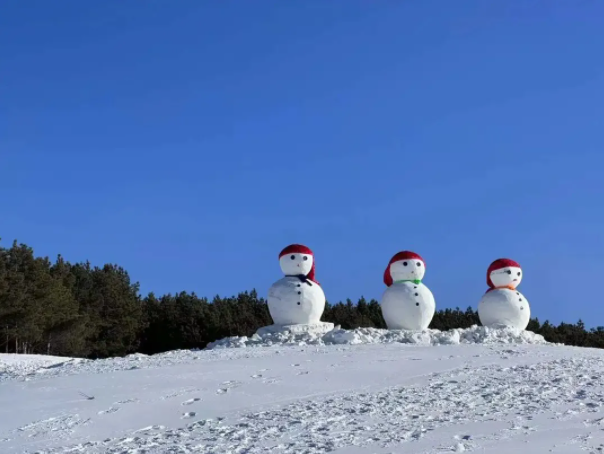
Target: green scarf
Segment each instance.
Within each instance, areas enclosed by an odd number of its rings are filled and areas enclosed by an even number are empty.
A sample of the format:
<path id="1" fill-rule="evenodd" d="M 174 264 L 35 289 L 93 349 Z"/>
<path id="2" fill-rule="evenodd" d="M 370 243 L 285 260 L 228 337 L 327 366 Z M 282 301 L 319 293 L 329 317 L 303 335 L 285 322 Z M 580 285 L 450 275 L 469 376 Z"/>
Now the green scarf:
<path id="1" fill-rule="evenodd" d="M 393 282 L 395 283 L 412 282 L 416 284 L 420 284 L 422 283 L 420 279 L 415 279 L 417 280 L 398 280 Z"/>

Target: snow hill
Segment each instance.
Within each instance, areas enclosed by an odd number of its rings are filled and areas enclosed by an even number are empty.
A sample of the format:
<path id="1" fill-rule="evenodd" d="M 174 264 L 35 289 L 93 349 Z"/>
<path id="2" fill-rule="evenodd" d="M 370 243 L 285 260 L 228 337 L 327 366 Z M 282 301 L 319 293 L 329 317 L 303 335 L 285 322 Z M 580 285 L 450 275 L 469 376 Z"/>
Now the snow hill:
<path id="1" fill-rule="evenodd" d="M 433 331 L 416 334 L 370 329 L 339 330 L 323 335 L 308 333 L 273 334 L 260 337 L 225 339 L 202 351 L 177 351 L 151 356 L 139 355 L 95 361 L 41 356 L 0 355 L 0 453 L 148 453 L 311 454 L 327 452 L 342 454 L 380 454 L 468 452 L 513 453 L 595 453 L 604 450 L 604 351 L 548 344 L 536 334 L 476 327 L 444 333 Z"/>

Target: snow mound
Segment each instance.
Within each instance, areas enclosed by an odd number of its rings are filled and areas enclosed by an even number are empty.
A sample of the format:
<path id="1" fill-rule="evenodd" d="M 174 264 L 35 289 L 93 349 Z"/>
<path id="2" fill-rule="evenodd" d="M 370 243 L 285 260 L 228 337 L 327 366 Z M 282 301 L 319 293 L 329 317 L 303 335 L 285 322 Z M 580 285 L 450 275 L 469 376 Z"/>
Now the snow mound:
<path id="1" fill-rule="evenodd" d="M 478 344 L 548 344 L 541 335 L 528 331 L 506 327 L 502 328 L 494 328 L 475 325 L 466 329 L 453 329 L 448 331 L 430 330 L 418 331 L 396 330 L 390 330 L 371 328 L 359 328 L 351 330 L 341 329 L 339 326 L 327 333 L 315 332 L 311 330 L 296 330 L 288 329 L 259 331 L 250 337 L 229 337 L 208 344 L 207 349 L 237 348 L 250 347 L 267 347 L 275 345 L 293 346 L 298 345 L 377 344 L 399 343 L 425 345 Z"/>
<path id="2" fill-rule="evenodd" d="M 320 323 L 291 325 L 271 325 L 263 327 L 257 330 L 256 334 L 260 336 L 282 332 L 283 333 L 290 332 L 294 334 L 303 334 L 305 333 L 313 335 L 321 335 L 331 331 L 334 329 L 334 324 L 326 322 L 318 322 Z"/>
<path id="3" fill-rule="evenodd" d="M 77 361 L 73 358 L 39 355 L 17 354 L 0 354 L 0 378 L 4 376 L 21 376 L 31 374 L 38 371 L 61 366 L 67 363 Z"/>

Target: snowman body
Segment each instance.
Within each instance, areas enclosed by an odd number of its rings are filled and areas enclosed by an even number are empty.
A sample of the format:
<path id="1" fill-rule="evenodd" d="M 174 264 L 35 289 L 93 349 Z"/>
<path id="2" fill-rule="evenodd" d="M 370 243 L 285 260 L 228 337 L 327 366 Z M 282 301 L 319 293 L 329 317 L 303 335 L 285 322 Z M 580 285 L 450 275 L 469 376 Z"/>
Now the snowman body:
<path id="1" fill-rule="evenodd" d="M 482 325 L 492 327 L 509 327 L 521 330 L 525 330 L 530 320 L 530 307 L 528 302 L 524 296 L 516 289 L 502 288 L 496 288 L 485 293 L 479 303 L 478 308 L 478 314 Z"/>
<path id="2" fill-rule="evenodd" d="M 319 323 L 325 307 L 326 297 L 320 285 L 314 282 L 308 280 L 302 281 L 297 277 L 291 276 L 285 276 L 270 287 L 268 294 L 268 305 L 269 311 L 275 325 L 284 325 L 315 324 Z"/>
<path id="3" fill-rule="evenodd" d="M 425 272 L 425 263 L 421 256 L 411 251 L 400 251 L 392 257 L 384 273 L 384 282 L 387 286 L 380 303 L 384 320 L 389 329 L 400 329 L 416 331 L 421 331 L 427 329 L 435 313 L 435 302 L 433 294 L 422 282 Z"/>
<path id="4" fill-rule="evenodd" d="M 435 301 L 432 292 L 423 283 L 405 282 L 395 282 L 385 290 L 381 300 L 382 313 L 388 329 L 400 329 L 418 331 L 427 329 L 435 313 Z"/>

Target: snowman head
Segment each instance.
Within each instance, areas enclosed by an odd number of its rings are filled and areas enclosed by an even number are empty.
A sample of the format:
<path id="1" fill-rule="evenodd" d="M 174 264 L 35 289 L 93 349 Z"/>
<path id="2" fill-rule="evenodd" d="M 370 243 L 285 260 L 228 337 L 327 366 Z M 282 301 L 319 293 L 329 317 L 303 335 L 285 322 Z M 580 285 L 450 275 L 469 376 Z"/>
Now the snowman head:
<path id="1" fill-rule="evenodd" d="M 314 281 L 315 275 L 314 254 L 308 247 L 298 244 L 293 244 L 284 248 L 279 255 L 280 266 L 282 271 L 285 275 L 304 275 L 310 280 Z"/>
<path id="2" fill-rule="evenodd" d="M 384 282 L 387 286 L 391 286 L 395 281 L 408 280 L 422 280 L 425 273 L 425 263 L 421 256 L 411 251 L 403 251 L 394 255 L 390 261 L 384 273 Z"/>
<path id="3" fill-rule="evenodd" d="M 510 259 L 496 259 L 489 267 L 487 271 L 487 285 L 491 288 L 498 288 L 507 287 L 516 288 L 521 282 L 523 275 L 520 265 L 516 262 Z"/>

